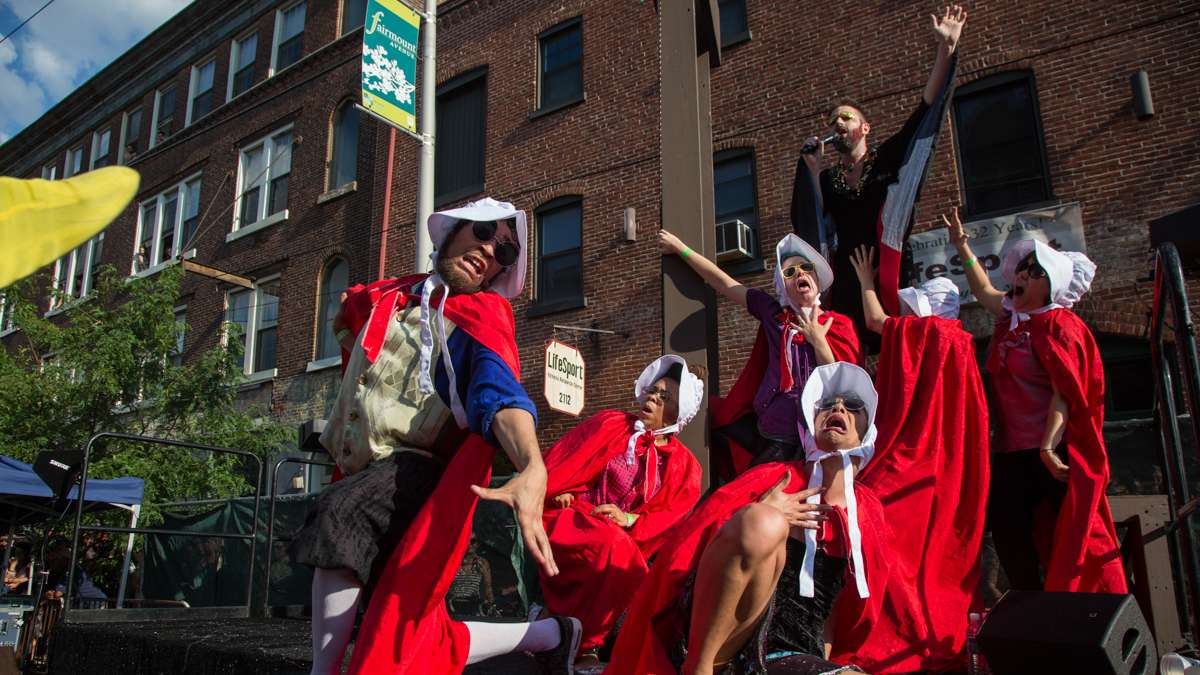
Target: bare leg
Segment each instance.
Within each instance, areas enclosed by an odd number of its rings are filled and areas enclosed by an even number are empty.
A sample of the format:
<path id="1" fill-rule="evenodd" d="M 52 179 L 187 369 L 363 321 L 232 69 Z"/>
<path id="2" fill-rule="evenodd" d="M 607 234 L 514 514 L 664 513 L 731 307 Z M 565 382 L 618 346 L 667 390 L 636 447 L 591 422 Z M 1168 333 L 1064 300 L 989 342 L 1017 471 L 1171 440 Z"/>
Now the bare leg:
<path id="1" fill-rule="evenodd" d="M 739 511 L 719 531 L 702 556 L 695 583 L 688 652 L 682 671 L 686 675 L 709 675 L 715 664 L 730 661 L 753 634 L 761 618 L 767 609 L 786 560 L 786 542 L 789 526 L 782 512 L 772 506 L 755 503 Z"/>
<path id="2" fill-rule="evenodd" d="M 335 569 L 317 568 L 314 573 L 312 588 L 312 649 L 313 661 L 311 675 L 327 675 L 340 673 L 343 659 L 353 629 L 361 587 L 354 573 L 347 569 Z"/>

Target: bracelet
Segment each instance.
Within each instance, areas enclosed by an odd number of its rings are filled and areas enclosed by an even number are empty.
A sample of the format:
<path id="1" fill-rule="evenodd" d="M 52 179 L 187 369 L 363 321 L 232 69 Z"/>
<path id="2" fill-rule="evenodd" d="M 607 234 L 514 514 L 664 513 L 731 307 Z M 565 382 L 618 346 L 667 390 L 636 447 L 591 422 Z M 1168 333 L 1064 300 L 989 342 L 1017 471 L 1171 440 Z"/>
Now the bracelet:
<path id="1" fill-rule="evenodd" d="M 685 246 L 683 250 L 679 253 L 680 257 L 687 259 L 686 258 L 693 252 L 691 248 Z"/>
<path id="2" fill-rule="evenodd" d="M 964 269 L 968 269 L 977 263 L 977 257 L 971 257 L 963 262 L 962 265 Z"/>
<path id="3" fill-rule="evenodd" d="M 635 521 L 633 514 L 629 513 L 625 513 L 627 523 L 627 527 L 632 527 Z"/>
<path id="4" fill-rule="evenodd" d="M 352 336 L 352 334 L 350 330 L 343 328 L 336 332 L 335 337 L 336 341 L 339 343 Z"/>
<path id="5" fill-rule="evenodd" d="M 1056 449 L 1054 448 L 1043 448 L 1041 450 L 1040 448 L 1040 453 L 1046 454 L 1044 453 L 1056 454 Z"/>

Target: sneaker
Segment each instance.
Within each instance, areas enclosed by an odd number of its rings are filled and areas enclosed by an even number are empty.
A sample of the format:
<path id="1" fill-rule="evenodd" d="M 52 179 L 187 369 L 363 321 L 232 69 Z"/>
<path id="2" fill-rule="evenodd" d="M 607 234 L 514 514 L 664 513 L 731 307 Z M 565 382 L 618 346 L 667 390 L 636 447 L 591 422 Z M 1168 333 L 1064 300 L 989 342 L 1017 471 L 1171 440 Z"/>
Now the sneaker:
<path id="1" fill-rule="evenodd" d="M 580 646 L 582 635 L 582 626 L 580 621 L 573 617 L 555 616 L 551 618 L 557 622 L 560 632 L 560 642 L 558 646 L 551 650 L 536 655 L 538 661 L 542 668 L 542 672 L 548 675 L 574 675 L 575 671 L 574 663 Z"/>

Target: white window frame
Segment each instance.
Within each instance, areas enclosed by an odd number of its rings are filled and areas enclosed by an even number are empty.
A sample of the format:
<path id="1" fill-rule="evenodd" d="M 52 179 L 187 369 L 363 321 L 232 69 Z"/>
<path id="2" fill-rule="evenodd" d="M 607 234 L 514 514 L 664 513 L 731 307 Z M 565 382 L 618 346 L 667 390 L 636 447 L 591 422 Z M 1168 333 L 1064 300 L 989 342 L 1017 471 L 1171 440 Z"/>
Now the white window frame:
<path id="1" fill-rule="evenodd" d="M 177 115 L 178 103 L 178 86 L 173 83 L 168 86 L 156 89 L 153 102 L 153 107 L 151 117 L 151 132 L 148 144 L 148 150 L 156 147 L 158 134 L 160 102 L 164 91 L 174 88 L 176 96 L 175 107 L 175 111 L 171 116 Z"/>
<path id="2" fill-rule="evenodd" d="M 244 64 L 237 61 L 239 45 L 244 42 L 253 37 L 255 40 L 255 64 L 258 60 L 258 31 L 256 29 L 231 42 L 229 64 L 227 78 L 227 86 L 226 101 L 230 101 L 235 98 L 234 91 L 234 80 L 237 72 L 247 64 Z M 254 84 L 245 91 L 238 94 L 239 96 L 254 88 Z"/>
<path id="3" fill-rule="evenodd" d="M 106 154 L 111 155 L 112 149 L 112 128 L 109 127 L 93 132 L 92 136 L 91 151 L 91 156 L 89 164 L 89 170 L 94 170 L 96 167 L 96 163 L 101 157 L 99 152 L 100 146 L 100 139 L 107 135 L 108 137 L 108 151 Z"/>
<path id="4" fill-rule="evenodd" d="M 7 295 L 4 291 L 0 291 L 0 337 L 7 335 L 18 330 L 13 321 L 13 311 L 8 302 Z"/>
<path id="5" fill-rule="evenodd" d="M 243 292 L 252 294 L 251 303 L 244 335 L 246 340 L 242 368 L 244 377 L 249 381 L 259 381 L 276 377 L 278 369 L 278 333 L 276 339 L 276 367 L 255 372 L 252 367 L 256 359 L 257 339 L 260 317 L 260 309 L 263 305 L 262 296 L 263 285 L 280 281 L 281 275 L 275 274 L 258 280 L 252 290 L 241 287 L 228 289 L 225 294 L 224 311 L 224 330 L 222 330 L 222 346 L 227 348 L 229 333 L 228 327 L 232 323 L 229 319 L 230 300 L 232 295 Z M 281 293 L 277 290 L 277 302 L 281 302 Z M 277 330 L 281 322 L 277 318 L 276 325 Z"/>
<path id="6" fill-rule="evenodd" d="M 281 176 L 274 174 L 276 138 L 287 133 L 292 133 L 288 175 L 292 172 L 292 167 L 295 161 L 295 136 L 292 124 L 288 124 L 242 147 L 239 151 L 235 198 L 232 227 L 230 234 L 226 236 L 226 241 L 231 241 L 288 219 L 289 210 L 285 208 L 273 214 L 268 213 L 271 181 Z M 262 146 L 266 167 L 259 199 L 259 216 L 254 222 L 245 225 L 241 223 L 242 208 L 241 203 L 246 187 L 244 183 L 247 177 L 244 173 L 246 152 Z M 289 197 L 292 192 L 289 177 Z"/>
<path id="7" fill-rule="evenodd" d="M 195 96 L 201 93 L 196 90 L 200 70 L 205 67 L 212 65 L 213 81 L 208 90 L 215 93 L 215 71 L 216 63 L 215 56 L 210 56 L 209 58 L 197 64 L 192 66 L 190 74 L 188 92 L 185 120 L 185 128 L 198 119 L 194 117 L 193 105 Z M 217 107 L 215 99 L 210 106 L 210 108 L 207 114 L 211 114 Z"/>
<path id="8" fill-rule="evenodd" d="M 129 120 L 133 112 L 140 111 L 144 121 L 145 112 L 143 106 L 136 106 L 134 109 L 123 112 L 122 117 L 120 133 L 120 141 L 118 147 L 117 165 L 126 165 L 126 147 L 131 141 L 128 137 Z M 139 127 L 139 137 L 141 129 Z"/>
<path id="9" fill-rule="evenodd" d="M 58 167 L 56 163 L 52 165 L 45 165 L 42 169 L 42 178 L 46 180 L 56 180 L 58 175 L 57 171 Z"/>
<path id="10" fill-rule="evenodd" d="M 176 332 L 176 337 L 174 350 L 169 355 L 169 359 L 175 367 L 182 366 L 184 353 L 186 345 L 186 335 L 188 330 L 187 317 L 188 305 L 180 305 L 173 308 L 174 329 Z M 179 359 L 179 363 L 174 363 L 175 359 Z M 182 321 L 179 319 L 182 313 Z"/>
<path id="11" fill-rule="evenodd" d="M 137 204 L 137 222 L 133 247 L 130 276 L 139 277 L 152 275 L 177 262 L 177 257 L 191 258 L 196 255 L 195 247 L 181 252 L 183 231 L 186 209 L 187 185 L 194 181 L 202 181 L 202 172 L 197 172 L 158 194 Z M 170 255 L 164 255 L 160 249 L 161 241 L 164 206 L 173 195 L 176 199 L 176 215 Z M 145 208 L 154 205 L 155 215 L 153 224 L 154 234 L 148 260 L 149 265 L 143 270 L 138 270 L 138 250 L 141 244 L 145 226 Z"/>
<path id="12" fill-rule="evenodd" d="M 103 231 L 83 244 L 86 248 L 82 257 L 85 270 L 82 280 L 83 287 L 77 297 L 74 289 L 75 273 L 80 262 L 78 254 L 80 246 L 75 248 L 55 261 L 52 279 L 52 289 L 50 295 L 47 316 L 61 312 L 73 305 L 88 298 L 94 288 L 95 280 L 93 274 L 93 259 L 98 245 L 104 238 Z M 65 290 L 60 288 L 64 278 L 66 286 Z M 67 273 L 63 275 L 64 268 Z"/>
<path id="13" fill-rule="evenodd" d="M 81 142 L 78 146 L 68 149 L 66 155 L 66 163 L 64 167 L 64 172 L 63 177 L 68 178 L 83 173 L 83 156 L 84 146 Z M 78 167 L 72 171 L 72 156 L 78 157 Z"/>
<path id="14" fill-rule="evenodd" d="M 285 12 L 301 4 L 305 4 L 308 0 L 299 0 L 296 2 L 290 3 L 276 10 L 270 59 L 270 63 L 268 73 L 268 78 L 274 76 L 277 72 L 278 50 L 283 41 L 282 36 L 284 17 Z M 305 10 L 305 22 L 301 32 L 307 28 L 308 13 L 306 5 Z"/>

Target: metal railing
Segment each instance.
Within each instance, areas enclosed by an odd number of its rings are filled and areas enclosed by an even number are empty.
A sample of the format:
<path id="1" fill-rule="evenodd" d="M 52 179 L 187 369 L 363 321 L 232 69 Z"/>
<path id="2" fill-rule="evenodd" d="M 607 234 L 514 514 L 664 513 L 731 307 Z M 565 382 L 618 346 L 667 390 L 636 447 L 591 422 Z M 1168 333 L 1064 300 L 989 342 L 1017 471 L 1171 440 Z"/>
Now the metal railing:
<path id="1" fill-rule="evenodd" d="M 333 463 L 327 461 L 297 457 L 284 457 L 275 463 L 272 472 L 271 491 L 268 512 L 265 567 L 266 571 L 265 575 L 262 607 L 266 608 L 270 607 L 269 599 L 270 593 L 270 572 L 273 555 L 275 516 L 275 509 L 278 496 L 278 471 L 285 464 L 291 463 L 316 466 L 333 467 Z"/>
<path id="2" fill-rule="evenodd" d="M 1159 426 L 1169 519 L 1162 527 L 1145 535 L 1146 542 L 1165 536 L 1170 537 L 1176 555 L 1171 556 L 1176 585 L 1180 609 L 1194 642 L 1200 641 L 1200 558 L 1190 520 L 1196 513 L 1200 498 L 1191 496 L 1185 460 L 1185 450 L 1177 405 L 1178 385 L 1172 378 L 1173 365 L 1169 358 L 1170 351 L 1175 350 L 1180 358 L 1178 366 L 1190 415 L 1184 416 L 1192 428 L 1192 438 L 1200 442 L 1200 361 L 1197 357 L 1196 328 L 1190 313 L 1180 258 L 1174 243 L 1166 242 L 1157 247 L 1154 278 L 1155 286 L 1150 328 L 1151 351 L 1156 384 L 1155 411 Z M 1172 331 L 1168 337 L 1165 327 L 1168 310 L 1173 318 Z M 1192 449 L 1200 459 L 1200 450 Z"/>
<path id="3" fill-rule="evenodd" d="M 251 611 L 256 539 L 258 532 L 259 511 L 262 492 L 263 460 L 251 452 L 187 442 L 120 433 L 103 432 L 93 436 L 85 446 L 76 502 L 75 526 L 73 535 L 65 598 L 64 619 L 68 620 L 71 615 L 70 607 L 74 589 L 77 554 L 81 531 L 122 533 L 131 535 L 142 534 L 248 540 L 250 545 L 244 607 L 233 606 L 235 615 L 249 616 Z M 224 454 L 239 455 L 253 460 L 255 469 L 254 513 L 251 532 L 247 534 L 231 533 L 212 533 L 160 528 L 128 527 L 116 527 L 82 524 L 89 465 L 93 447 L 100 439 L 112 439 Z M 163 612 L 171 610 L 104 610 L 108 620 L 116 619 L 115 613 L 136 613 L 140 616 L 148 611 Z M 229 608 L 207 608 L 229 616 Z M 199 608 L 183 610 L 191 613 L 197 612 Z"/>

